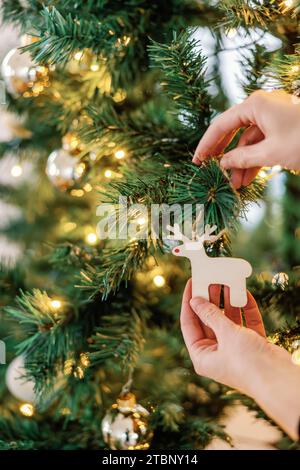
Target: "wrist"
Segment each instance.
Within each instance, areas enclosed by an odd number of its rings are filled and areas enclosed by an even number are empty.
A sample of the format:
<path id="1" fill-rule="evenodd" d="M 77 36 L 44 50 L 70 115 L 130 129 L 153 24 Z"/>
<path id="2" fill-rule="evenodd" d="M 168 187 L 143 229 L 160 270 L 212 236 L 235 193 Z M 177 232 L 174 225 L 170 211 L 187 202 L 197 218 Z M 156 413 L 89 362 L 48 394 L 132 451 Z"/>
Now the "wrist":
<path id="1" fill-rule="evenodd" d="M 291 357 L 287 352 L 276 346 L 268 344 L 268 348 L 257 363 L 253 365 L 252 371 L 254 378 L 249 389 L 249 394 L 268 415 L 295 440 L 299 439 L 298 432 L 300 413 L 300 398 L 299 394 L 300 386 L 300 368 L 291 362 Z"/>

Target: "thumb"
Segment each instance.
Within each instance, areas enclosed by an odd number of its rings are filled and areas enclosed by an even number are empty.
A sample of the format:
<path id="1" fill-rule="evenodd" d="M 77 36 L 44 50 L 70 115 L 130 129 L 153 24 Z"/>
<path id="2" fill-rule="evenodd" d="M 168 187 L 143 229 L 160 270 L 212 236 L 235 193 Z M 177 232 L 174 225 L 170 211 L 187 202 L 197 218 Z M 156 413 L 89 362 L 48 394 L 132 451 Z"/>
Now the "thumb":
<path id="1" fill-rule="evenodd" d="M 192 308 L 202 322 L 213 330 L 218 340 L 222 334 L 231 329 L 235 327 L 234 323 L 224 315 L 222 311 L 218 307 L 212 303 L 201 297 L 196 297 L 191 299 L 190 304 Z"/>
<path id="2" fill-rule="evenodd" d="M 226 153 L 221 159 L 220 164 L 224 169 L 228 169 L 235 168 L 245 169 L 264 166 L 268 164 L 267 159 L 268 154 L 269 156 L 268 145 L 265 140 L 264 140 L 256 144 L 238 147 Z"/>

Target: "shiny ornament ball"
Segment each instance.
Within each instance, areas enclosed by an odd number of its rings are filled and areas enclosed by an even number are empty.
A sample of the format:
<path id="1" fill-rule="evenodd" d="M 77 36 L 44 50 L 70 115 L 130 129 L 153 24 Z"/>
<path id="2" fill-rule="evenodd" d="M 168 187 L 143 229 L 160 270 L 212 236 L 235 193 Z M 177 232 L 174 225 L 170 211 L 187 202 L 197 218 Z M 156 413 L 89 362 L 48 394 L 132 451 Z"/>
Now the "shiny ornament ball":
<path id="1" fill-rule="evenodd" d="M 77 157 L 73 155 L 68 151 L 62 148 L 53 151 L 49 156 L 47 162 L 46 169 L 46 173 L 49 179 L 55 187 L 63 191 L 65 191 L 73 186 L 83 175 L 85 173 L 86 167 L 84 163 L 80 162 Z"/>
<path id="2" fill-rule="evenodd" d="M 102 427 L 103 439 L 110 449 L 115 450 L 144 450 L 149 448 L 152 436 L 152 432 L 149 428 L 148 422 L 150 413 L 141 405 L 136 403 L 135 397 L 132 393 L 128 393 L 118 399 L 116 404 L 112 405 L 111 411 L 106 414 L 102 422 Z"/>
<path id="3" fill-rule="evenodd" d="M 43 91 L 46 86 L 49 86 L 49 71 L 47 67 L 38 65 L 33 62 L 29 53 L 29 52 L 20 53 L 22 52 L 16 48 L 9 51 L 3 60 L 1 67 L 1 73 L 8 92 L 15 97 L 23 96 L 27 97 L 32 96 L 38 96 Z"/>
<path id="4" fill-rule="evenodd" d="M 289 277 L 287 273 L 283 272 L 278 272 L 280 273 L 275 274 L 272 279 L 272 285 L 277 287 L 277 286 L 281 288 L 283 291 L 288 285 L 289 281 Z"/>
<path id="5" fill-rule="evenodd" d="M 11 394 L 16 398 L 24 402 L 34 403 L 36 400 L 36 394 L 34 390 L 34 382 L 25 378 L 25 372 L 24 357 L 21 355 L 15 358 L 9 365 L 6 372 L 6 385 Z"/>

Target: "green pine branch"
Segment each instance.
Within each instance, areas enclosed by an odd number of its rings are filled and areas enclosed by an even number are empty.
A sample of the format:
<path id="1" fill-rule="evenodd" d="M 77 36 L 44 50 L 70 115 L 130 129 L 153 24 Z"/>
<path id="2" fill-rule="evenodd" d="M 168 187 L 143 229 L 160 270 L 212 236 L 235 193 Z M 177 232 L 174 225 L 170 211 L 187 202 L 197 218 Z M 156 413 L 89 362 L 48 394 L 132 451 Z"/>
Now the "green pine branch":
<path id="1" fill-rule="evenodd" d="M 198 137 L 205 131 L 211 118 L 210 97 L 207 90 L 210 83 L 205 76 L 206 72 L 206 59 L 202 54 L 199 41 L 192 38 L 192 31 L 186 31 L 178 35 L 173 32 L 173 41 L 167 44 L 164 44 L 153 41 L 148 48 L 152 62 L 154 67 L 160 68 L 163 74 L 163 79 L 161 83 L 162 88 L 175 103 L 177 114 L 180 113 L 181 119 L 185 125 L 189 133 L 193 127 Z"/>

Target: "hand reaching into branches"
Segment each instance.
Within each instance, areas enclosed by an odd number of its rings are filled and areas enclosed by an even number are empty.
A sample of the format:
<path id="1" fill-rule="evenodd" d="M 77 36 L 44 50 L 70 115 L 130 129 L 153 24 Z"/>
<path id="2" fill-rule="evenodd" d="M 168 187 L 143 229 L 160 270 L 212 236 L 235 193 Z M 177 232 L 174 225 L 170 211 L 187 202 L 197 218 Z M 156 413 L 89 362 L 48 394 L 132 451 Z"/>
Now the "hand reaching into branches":
<path id="1" fill-rule="evenodd" d="M 300 414 L 300 401 L 299 397 L 300 381 L 300 371 L 298 367 L 292 364 L 290 354 L 285 350 L 267 341 L 261 316 L 253 296 L 248 292 L 248 302 L 244 309 L 244 315 L 246 327 L 242 326 L 242 319 L 241 310 L 230 306 L 229 299 L 229 289 L 225 286 L 224 293 L 224 314 L 215 304 L 219 304 L 220 286 L 210 286 L 210 297 L 214 303 L 199 297 L 191 299 L 191 281 L 188 281 L 183 297 L 181 315 L 181 327 L 185 342 L 196 372 L 239 390 L 255 399 L 268 415 L 281 425 L 295 440 L 298 436 L 298 426 Z"/>
<path id="2" fill-rule="evenodd" d="M 288 169 L 300 170 L 300 141 L 299 137 L 300 125 L 300 102 L 294 100 L 294 97 L 283 91 L 264 92 L 260 90 L 253 93 L 243 102 L 234 106 L 223 113 L 214 120 L 198 144 L 193 160 L 197 165 L 210 156 L 219 156 L 229 144 L 238 130 L 244 128 L 236 148 L 224 154 L 220 163 L 223 168 L 232 170 L 232 183 L 237 189 L 242 185 L 248 185 L 253 179 L 262 166 L 269 166 L 280 165 Z"/>

